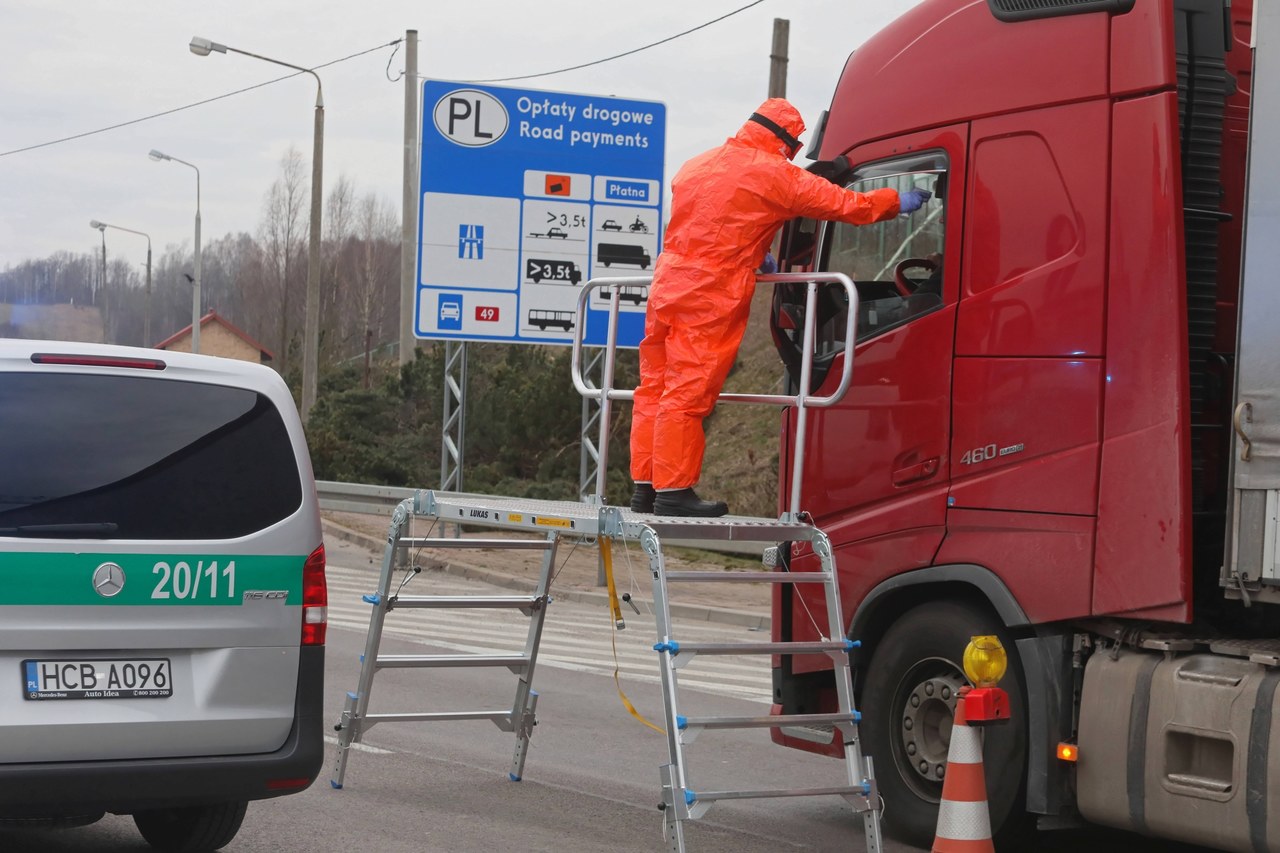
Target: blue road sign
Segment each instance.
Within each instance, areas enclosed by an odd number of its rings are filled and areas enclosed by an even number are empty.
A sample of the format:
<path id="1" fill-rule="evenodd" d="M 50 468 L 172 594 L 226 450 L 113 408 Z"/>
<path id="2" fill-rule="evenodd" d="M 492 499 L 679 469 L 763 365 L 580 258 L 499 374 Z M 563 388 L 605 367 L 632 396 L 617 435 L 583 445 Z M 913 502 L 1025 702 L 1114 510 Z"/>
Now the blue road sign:
<path id="1" fill-rule="evenodd" d="M 415 334 L 420 338 L 566 344 L 571 342 L 581 284 L 593 277 L 633 275 L 651 270 L 661 246 L 665 121 L 665 105 L 655 102 L 434 81 L 424 81 Z M 642 337 L 647 293 L 635 288 L 621 300 L 618 345 L 636 347 Z M 606 343 L 606 301 L 597 295 L 590 307 L 584 340 L 592 346 Z"/>

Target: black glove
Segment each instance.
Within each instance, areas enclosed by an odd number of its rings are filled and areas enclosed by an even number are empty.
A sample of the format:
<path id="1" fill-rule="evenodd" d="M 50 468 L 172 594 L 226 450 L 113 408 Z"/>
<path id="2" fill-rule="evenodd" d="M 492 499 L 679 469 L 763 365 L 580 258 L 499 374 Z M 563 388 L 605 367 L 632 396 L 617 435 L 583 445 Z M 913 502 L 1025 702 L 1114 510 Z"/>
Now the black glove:
<path id="1" fill-rule="evenodd" d="M 842 186 L 847 183 L 852 171 L 851 163 L 846 156 L 841 155 L 832 160 L 826 161 L 817 161 L 809 166 L 809 171 L 832 182 Z"/>

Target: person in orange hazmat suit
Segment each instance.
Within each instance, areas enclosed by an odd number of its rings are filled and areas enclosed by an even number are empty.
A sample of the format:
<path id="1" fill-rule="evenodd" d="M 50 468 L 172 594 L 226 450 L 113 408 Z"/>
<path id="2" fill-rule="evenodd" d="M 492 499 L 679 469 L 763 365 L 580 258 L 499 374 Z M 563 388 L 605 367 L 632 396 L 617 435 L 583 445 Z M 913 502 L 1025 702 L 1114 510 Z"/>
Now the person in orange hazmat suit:
<path id="1" fill-rule="evenodd" d="M 722 145 L 689 160 L 672 181 L 672 212 L 649 292 L 644 338 L 639 345 L 641 383 L 635 392 L 631 438 L 631 476 L 636 485 L 631 510 L 669 516 L 719 517 L 728 511 L 725 502 L 700 500 L 693 489 L 699 479 L 705 450 L 703 419 L 710 413 L 734 361 L 746 327 L 756 277 L 777 228 L 797 215 L 864 225 L 918 209 L 931 196 L 927 191 L 882 189 L 864 194 L 848 190 L 792 164 L 805 126 L 797 109 L 783 98 L 767 99 L 734 136 Z"/>

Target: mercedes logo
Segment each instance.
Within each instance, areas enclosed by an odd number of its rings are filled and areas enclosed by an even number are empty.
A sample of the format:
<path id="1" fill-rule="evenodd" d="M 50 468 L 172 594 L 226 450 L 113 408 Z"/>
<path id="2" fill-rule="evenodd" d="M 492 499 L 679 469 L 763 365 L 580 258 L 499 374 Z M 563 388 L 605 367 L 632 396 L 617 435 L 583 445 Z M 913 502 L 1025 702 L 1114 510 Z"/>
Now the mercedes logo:
<path id="1" fill-rule="evenodd" d="M 125 582 L 125 573 L 117 563 L 107 562 L 98 566 L 93 575 L 93 582 L 94 590 L 100 595 L 108 598 L 113 597 L 123 590 Z"/>

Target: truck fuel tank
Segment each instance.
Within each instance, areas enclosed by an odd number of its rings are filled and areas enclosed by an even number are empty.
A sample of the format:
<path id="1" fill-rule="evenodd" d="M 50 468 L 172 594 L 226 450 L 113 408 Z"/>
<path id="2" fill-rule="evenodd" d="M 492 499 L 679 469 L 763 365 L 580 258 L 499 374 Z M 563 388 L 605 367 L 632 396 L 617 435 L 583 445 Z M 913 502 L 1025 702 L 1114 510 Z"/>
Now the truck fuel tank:
<path id="1" fill-rule="evenodd" d="M 1200 643 L 1156 640 L 1145 644 L 1167 650 L 1099 650 L 1087 662 L 1080 709 L 1076 795 L 1082 817 L 1112 827 L 1235 851 L 1280 850 L 1280 825 L 1267 819 L 1268 803 L 1280 789 L 1280 725 L 1274 725 L 1277 687 L 1280 682 L 1280 642 L 1229 640 Z"/>

